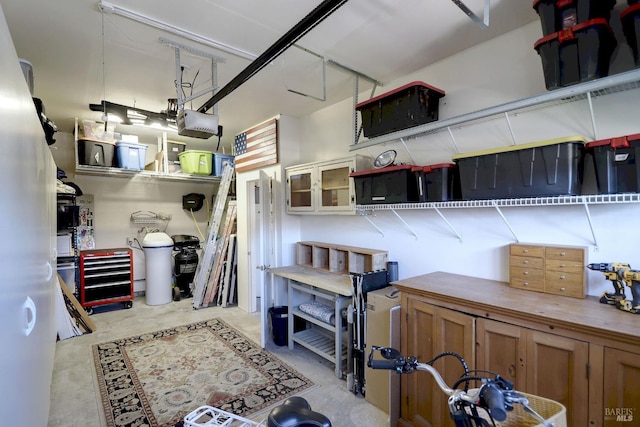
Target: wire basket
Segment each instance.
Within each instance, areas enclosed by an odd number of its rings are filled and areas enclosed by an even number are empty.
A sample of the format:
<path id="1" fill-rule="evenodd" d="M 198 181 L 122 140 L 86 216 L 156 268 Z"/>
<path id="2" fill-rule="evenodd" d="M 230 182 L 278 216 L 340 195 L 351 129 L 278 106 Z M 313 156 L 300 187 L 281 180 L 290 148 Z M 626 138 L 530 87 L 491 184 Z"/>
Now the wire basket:
<path id="1" fill-rule="evenodd" d="M 529 407 L 545 418 L 546 421 L 553 423 L 553 427 L 567 427 L 566 414 L 566 408 L 561 404 L 552 400 L 538 396 L 525 393 L 520 393 L 529 400 Z M 516 403 L 513 410 L 507 413 L 507 419 L 502 422 L 496 422 L 496 426 L 501 427 L 543 427 L 544 425 L 532 415 L 526 411 L 522 405 Z"/>
<path id="2" fill-rule="evenodd" d="M 220 426 L 227 427 L 265 427 L 262 422 L 258 423 L 211 406 L 201 406 L 187 415 L 184 419 L 184 427 L 216 427 Z"/>

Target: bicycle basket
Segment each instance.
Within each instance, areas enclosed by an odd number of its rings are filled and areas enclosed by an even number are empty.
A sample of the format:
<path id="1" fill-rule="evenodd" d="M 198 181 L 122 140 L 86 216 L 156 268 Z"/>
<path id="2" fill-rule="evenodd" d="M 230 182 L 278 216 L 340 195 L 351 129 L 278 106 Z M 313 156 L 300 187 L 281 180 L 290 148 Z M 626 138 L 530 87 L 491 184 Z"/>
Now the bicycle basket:
<path id="1" fill-rule="evenodd" d="M 561 404 L 552 400 L 538 396 L 525 393 L 521 393 L 529 400 L 529 406 L 548 421 L 552 422 L 555 427 L 567 427 L 566 414 L 566 408 Z M 522 405 L 515 404 L 513 411 L 508 412 L 507 420 L 500 422 L 496 422 L 496 426 L 501 427 L 542 427 L 543 425 L 534 417 L 525 411 Z"/>

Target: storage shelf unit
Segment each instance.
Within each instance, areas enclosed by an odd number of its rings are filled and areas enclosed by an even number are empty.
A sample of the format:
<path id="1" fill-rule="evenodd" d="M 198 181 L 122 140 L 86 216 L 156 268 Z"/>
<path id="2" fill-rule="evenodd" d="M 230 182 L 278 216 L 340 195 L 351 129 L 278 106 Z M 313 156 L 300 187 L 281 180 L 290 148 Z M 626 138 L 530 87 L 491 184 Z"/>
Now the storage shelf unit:
<path id="1" fill-rule="evenodd" d="M 592 97 L 605 95 L 640 88 L 640 68 L 602 78 L 570 86 L 527 98 L 506 103 L 447 119 L 391 133 L 359 142 L 350 146 L 350 151 L 355 151 L 363 148 L 380 145 L 386 143 L 429 134 L 450 129 L 451 127 L 485 119 L 489 120 L 502 117 L 509 121 L 508 114 L 523 112 L 529 109 L 547 107 L 564 103 L 587 100 L 589 104 L 595 134 L 594 114 L 591 102 Z M 593 139 L 598 139 L 596 134 Z"/>
<path id="2" fill-rule="evenodd" d="M 623 194 L 607 194 L 572 196 L 560 196 L 529 198 L 455 201 L 412 203 L 386 204 L 356 205 L 357 212 L 371 223 L 380 233 L 384 234 L 369 217 L 377 211 L 391 210 L 403 223 L 412 234 L 417 237 L 411 228 L 400 216 L 396 211 L 409 210 L 431 209 L 436 211 L 446 223 L 454 234 L 462 241 L 462 238 L 455 229 L 447 220 L 440 209 L 479 208 L 495 208 L 513 235 L 518 243 L 519 240 L 500 208 L 507 207 L 563 206 L 583 206 L 589 223 L 594 245 L 597 249 L 598 245 L 588 205 L 635 203 L 640 203 L 640 193 L 625 193 Z"/>
<path id="3" fill-rule="evenodd" d="M 80 303 L 90 313 L 93 306 L 103 305 L 122 302 L 126 308 L 130 308 L 134 297 L 133 292 L 133 262 L 132 251 L 126 247 L 116 249 L 90 250 L 80 252 Z"/>
<path id="4" fill-rule="evenodd" d="M 388 259 L 388 252 L 383 250 L 362 248 L 318 242 L 306 241 L 296 242 L 296 264 L 298 265 L 329 272 L 342 274 L 355 273 L 363 273 L 381 270 L 386 270 L 386 266 Z"/>
<path id="5" fill-rule="evenodd" d="M 77 243 L 78 209 L 75 194 L 57 193 L 58 219 L 57 230 L 58 234 L 58 238 L 66 236 L 70 239 L 71 252 L 67 255 L 58 251 L 57 262 L 58 272 L 64 271 L 71 266 L 73 269 L 73 283 L 64 283 L 71 289 L 73 293 L 77 292 L 79 273 L 79 263 Z M 65 214 L 60 213 L 61 207 L 64 210 Z"/>
<path id="6" fill-rule="evenodd" d="M 78 139 L 79 131 L 78 120 L 76 117 L 74 131 L 75 173 L 79 175 L 112 177 L 117 178 L 134 179 L 160 180 L 180 182 L 186 181 L 193 182 L 220 182 L 221 178 L 220 176 L 177 173 L 160 172 L 145 170 L 133 170 L 114 167 L 98 166 L 90 166 L 80 164 L 78 154 Z M 162 137 L 166 141 L 166 131 Z"/>
<path id="7" fill-rule="evenodd" d="M 346 376 L 345 364 L 349 346 L 346 319 L 343 315 L 351 301 L 351 297 L 342 295 L 302 283 L 289 280 L 288 287 L 288 307 L 296 307 L 289 310 L 288 329 L 288 345 L 290 349 L 294 349 L 294 343 L 301 345 L 334 364 L 336 377 L 341 378 Z M 302 303 L 315 300 L 333 305 L 335 325 L 332 325 L 300 311 L 297 307 Z M 298 324 L 297 319 L 301 319 L 307 322 L 308 328 L 294 333 L 294 325 Z"/>
<path id="8" fill-rule="evenodd" d="M 286 179 L 286 209 L 288 214 L 308 214 L 312 215 L 329 214 L 355 214 L 355 189 L 353 179 L 349 177 L 349 174 L 356 171 L 370 168 L 372 163 L 370 156 L 353 155 L 345 158 L 328 161 L 317 162 L 287 167 L 285 171 Z"/>

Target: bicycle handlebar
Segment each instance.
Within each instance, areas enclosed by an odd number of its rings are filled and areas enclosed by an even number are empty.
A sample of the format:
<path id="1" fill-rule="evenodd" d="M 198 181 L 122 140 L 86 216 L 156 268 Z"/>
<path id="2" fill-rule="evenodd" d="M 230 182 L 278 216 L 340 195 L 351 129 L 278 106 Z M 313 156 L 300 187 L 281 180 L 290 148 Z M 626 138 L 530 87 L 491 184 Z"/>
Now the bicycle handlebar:
<path id="1" fill-rule="evenodd" d="M 503 421 L 508 417 L 505 408 L 505 398 L 502 391 L 497 388 L 494 384 L 490 383 L 483 386 L 480 393 L 481 404 L 484 402 L 483 406 L 487 408 L 491 416 L 497 421 Z"/>
<path id="2" fill-rule="evenodd" d="M 477 407 L 484 408 L 492 418 L 499 422 L 507 419 L 507 411 L 513 409 L 512 403 L 522 404 L 526 411 L 543 423 L 544 426 L 552 425 L 530 408 L 527 398 L 513 389 L 513 384 L 498 375 L 493 379 L 483 378 L 481 388 L 466 390 L 454 389 L 448 386 L 436 368 L 426 363 L 421 363 L 414 357 L 405 357 L 396 349 L 385 347 L 372 346 L 367 365 L 374 369 L 381 369 L 394 370 L 399 373 L 409 373 L 417 370 L 429 372 L 443 392 L 449 396 L 449 407 L 452 417 L 461 415 L 475 421 L 476 425 L 484 425 L 481 419 L 479 424 L 477 413 L 468 414 L 463 408 L 473 408 Z M 376 360 L 372 357 L 377 349 L 385 360 Z M 446 353 L 450 355 L 456 355 L 465 368 L 465 374 L 469 374 L 464 361 L 458 354 Z M 463 377 L 462 379 L 467 380 L 472 377 Z M 459 425 L 472 425 L 464 423 Z"/>

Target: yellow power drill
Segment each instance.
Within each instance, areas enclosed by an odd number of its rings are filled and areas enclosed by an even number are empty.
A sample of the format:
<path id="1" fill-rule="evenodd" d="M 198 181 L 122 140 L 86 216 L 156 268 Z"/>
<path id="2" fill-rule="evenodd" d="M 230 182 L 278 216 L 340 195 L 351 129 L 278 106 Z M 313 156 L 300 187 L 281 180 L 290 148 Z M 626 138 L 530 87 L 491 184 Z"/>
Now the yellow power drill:
<path id="1" fill-rule="evenodd" d="M 636 314 L 640 314 L 640 272 L 632 270 L 629 264 L 623 263 L 593 263 L 586 266 L 591 270 L 603 272 L 607 280 L 611 281 L 614 286 L 614 293 L 604 292 L 600 298 L 601 303 L 614 305 L 619 309 Z M 625 283 L 631 290 L 632 296 L 631 300 L 626 299 L 625 288 L 624 290 Z"/>

